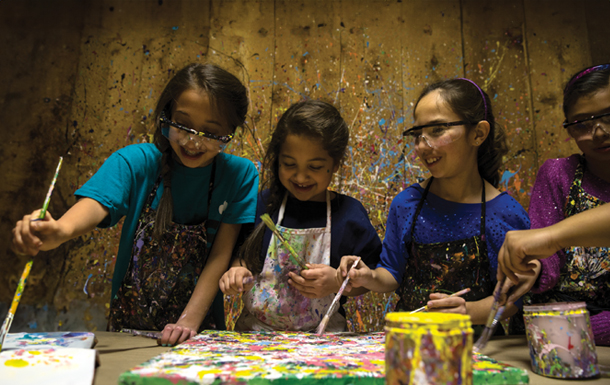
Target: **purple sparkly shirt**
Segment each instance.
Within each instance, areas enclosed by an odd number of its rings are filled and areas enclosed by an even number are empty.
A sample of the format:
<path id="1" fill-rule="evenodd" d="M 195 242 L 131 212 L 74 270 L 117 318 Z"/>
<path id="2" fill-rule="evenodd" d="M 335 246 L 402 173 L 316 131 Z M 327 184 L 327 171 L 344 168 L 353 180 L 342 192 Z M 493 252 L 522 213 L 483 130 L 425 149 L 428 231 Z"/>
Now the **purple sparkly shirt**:
<path id="1" fill-rule="evenodd" d="M 554 224 L 564 219 L 564 209 L 571 185 L 574 179 L 576 169 L 581 159 L 581 155 L 575 154 L 567 158 L 549 159 L 543 164 L 538 172 L 534 186 L 532 190 L 529 211 L 531 223 L 531 228 L 543 228 Z M 550 257 L 541 261 L 542 269 L 538 281 L 532 289 L 532 293 L 541 293 L 551 289 L 557 284 L 560 276 L 560 268 L 565 262 L 565 255 L 562 250 Z M 588 193 L 606 202 L 610 202 L 610 184 L 585 170 L 582 182 L 582 188 Z M 604 311 L 591 317 L 591 322 L 596 344 L 601 345 L 610 345 L 610 312 Z"/>

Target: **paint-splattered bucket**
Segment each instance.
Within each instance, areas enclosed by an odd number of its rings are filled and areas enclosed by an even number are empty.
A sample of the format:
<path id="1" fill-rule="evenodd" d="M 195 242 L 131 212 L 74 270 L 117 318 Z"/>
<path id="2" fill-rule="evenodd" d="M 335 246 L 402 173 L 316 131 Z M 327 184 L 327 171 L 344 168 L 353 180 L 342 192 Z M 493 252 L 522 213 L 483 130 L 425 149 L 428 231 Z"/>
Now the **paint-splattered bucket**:
<path id="1" fill-rule="evenodd" d="M 569 303 L 563 302 L 524 306 L 524 318 L 533 371 L 538 374 L 550 377 L 563 378 L 585 378 L 595 376 L 599 373 L 593 335 L 590 323 L 589 315 L 584 302 L 575 302 Z"/>
<path id="2" fill-rule="evenodd" d="M 472 348 L 473 331 L 469 316 L 455 314 L 433 313 L 420 313 L 414 314 L 397 312 L 387 314 L 386 318 L 385 363 L 387 385 L 410 384 L 458 384 L 465 385 L 472 384 Z"/>

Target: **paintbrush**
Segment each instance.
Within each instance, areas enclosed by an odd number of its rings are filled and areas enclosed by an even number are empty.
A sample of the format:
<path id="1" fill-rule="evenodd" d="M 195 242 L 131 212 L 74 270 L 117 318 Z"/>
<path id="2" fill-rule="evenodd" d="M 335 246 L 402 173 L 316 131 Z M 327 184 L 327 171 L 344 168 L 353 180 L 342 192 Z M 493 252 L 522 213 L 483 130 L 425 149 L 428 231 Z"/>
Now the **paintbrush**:
<path id="1" fill-rule="evenodd" d="M 333 300 L 324 317 L 320 323 L 315 333 L 319 335 L 323 334 L 327 326 L 331 316 L 334 312 L 339 303 L 340 298 L 342 294 L 346 287 L 350 277 L 349 275 L 349 271 L 357 266 L 358 262 L 362 259 L 358 257 L 353 264 L 349 270 L 348 269 L 347 275 L 340 288 Z"/>
<path id="2" fill-rule="evenodd" d="M 468 288 L 467 288 L 460 291 L 454 293 L 449 296 L 450 297 L 460 296 L 465 294 L 469 292 L 472 289 Z M 428 308 L 427 305 L 410 312 L 410 314 L 412 314 L 420 312 L 426 310 L 427 312 Z"/>
<path id="3" fill-rule="evenodd" d="M 269 228 L 282 244 L 289 252 L 289 254 L 294 263 L 300 266 L 304 270 L 308 269 L 305 263 L 299 255 L 298 255 L 281 234 L 268 214 L 264 214 L 260 217 L 267 227 Z"/>
<path id="4" fill-rule="evenodd" d="M 493 334 L 504 309 L 504 306 L 500 304 L 500 300 L 501 292 L 506 280 L 506 276 L 498 282 L 495 289 L 493 294 L 494 300 L 484 329 L 478 340 L 476 342 L 473 347 L 473 352 L 478 352 L 482 350 L 486 345 L 488 341 Z"/>
<path id="5" fill-rule="evenodd" d="M 18 305 L 20 301 L 25 285 L 33 264 L 33 259 L 30 259 L 26 264 L 18 285 L 17 289 L 7 316 L 3 323 L 2 327 L 0 330 L 0 350 L 2 346 L 10 328 Z M 33 220 L 39 220 L 44 219 L 57 178 L 62 164 L 63 158 L 60 156 L 58 165 L 47 194 L 43 204 L 43 207 L 38 218 Z"/>
<path id="6" fill-rule="evenodd" d="M 131 334 L 135 336 L 140 336 L 148 338 L 156 339 L 160 339 L 162 335 L 162 332 L 156 332 L 144 331 L 133 329 L 122 329 L 121 332 L 123 333 L 127 333 Z"/>
<path id="7" fill-rule="evenodd" d="M 47 211 L 52 193 L 58 177 L 58 175 L 62 165 L 63 157 L 59 156 L 59 162 L 57 166 L 56 171 L 53 178 L 47 194 L 43 204 L 43 206 L 40 213 L 38 218 L 37 218 L 32 221 L 38 221 L 44 219 Z"/>
<path id="8" fill-rule="evenodd" d="M 26 263 L 26 265 L 19 282 L 10 308 L 7 316 L 3 323 L 2 327 L 0 330 L 0 351 L 7 335 L 13 320 L 16 310 L 21 298 L 26 282 L 28 276 L 30 272 L 33 262 L 33 260 L 31 260 Z"/>

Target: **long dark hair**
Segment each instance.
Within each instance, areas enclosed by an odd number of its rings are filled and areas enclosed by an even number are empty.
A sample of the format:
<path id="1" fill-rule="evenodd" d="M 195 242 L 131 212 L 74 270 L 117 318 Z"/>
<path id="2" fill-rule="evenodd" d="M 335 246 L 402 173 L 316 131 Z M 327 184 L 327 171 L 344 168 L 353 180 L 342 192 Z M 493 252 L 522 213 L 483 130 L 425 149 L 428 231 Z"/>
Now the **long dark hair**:
<path id="1" fill-rule="evenodd" d="M 286 191 L 279 178 L 279 156 L 282 146 L 288 135 L 296 135 L 319 141 L 337 166 L 343 162 L 349 139 L 349 129 L 338 110 L 332 104 L 317 100 L 307 100 L 292 104 L 281 117 L 275 129 L 267 146 L 262 175 L 262 189 L 269 189 L 269 195 L 266 205 L 266 211 L 270 216 L 278 211 Z M 260 254 L 264 235 L 265 225 L 261 222 L 243 244 L 239 252 L 239 258 L 245 261 L 248 268 L 255 274 L 260 273 L 262 266 L 260 259 Z"/>
<path id="2" fill-rule="evenodd" d="M 227 122 L 233 133 L 240 126 L 244 124 L 249 104 L 246 87 L 236 77 L 225 70 L 215 65 L 194 63 L 188 65 L 179 71 L 173 76 L 165 87 L 157 103 L 154 115 L 155 123 L 154 143 L 162 154 L 161 163 L 161 173 L 163 180 L 164 190 L 157 210 L 154 237 L 160 237 L 168 224 L 172 221 L 173 210 L 171 189 L 172 149 L 168 139 L 163 136 L 159 119 L 162 111 L 171 111 L 176 101 L 182 93 L 188 90 L 193 90 L 206 93 L 212 105 Z"/>
<path id="3" fill-rule="evenodd" d="M 579 71 L 571 77 L 571 79 L 567 82 L 563 92 L 563 111 L 566 119 L 568 119 L 568 115 L 575 103 L 582 97 L 588 97 L 608 86 L 610 83 L 610 63 L 588 67 Z"/>
<path id="4" fill-rule="evenodd" d="M 499 187 L 500 175 L 499 170 L 502 164 L 502 158 L 508 151 L 504 129 L 496 124 L 489 96 L 473 82 L 467 79 L 450 79 L 434 83 L 426 87 L 417 100 L 415 108 L 424 96 L 435 90 L 439 90 L 440 94 L 449 107 L 464 121 L 473 122 L 487 121 L 491 127 L 486 139 L 479 147 L 477 155 L 478 170 L 482 177 L 495 187 Z"/>

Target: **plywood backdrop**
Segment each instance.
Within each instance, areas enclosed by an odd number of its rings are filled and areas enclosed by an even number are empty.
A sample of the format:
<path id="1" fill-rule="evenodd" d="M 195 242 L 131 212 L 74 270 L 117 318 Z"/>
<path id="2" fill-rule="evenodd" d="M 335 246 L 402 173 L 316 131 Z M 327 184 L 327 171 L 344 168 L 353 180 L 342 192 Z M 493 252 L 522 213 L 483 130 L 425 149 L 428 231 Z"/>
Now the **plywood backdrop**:
<path id="1" fill-rule="evenodd" d="M 152 111 L 163 86 L 176 71 L 191 62 L 215 62 L 237 75 L 248 87 L 251 103 L 247 125 L 227 151 L 250 159 L 259 165 L 269 134 L 283 111 L 292 103 L 306 98 L 323 99 L 335 103 L 352 129 L 348 158 L 332 186 L 362 201 L 381 237 L 391 199 L 408 185 L 426 176 L 414 153 L 401 139 L 401 133 L 412 124 L 413 104 L 423 86 L 438 79 L 470 77 L 490 94 L 498 122 L 507 130 L 511 152 L 506 156 L 501 186 L 528 208 L 529 193 L 539 166 L 548 158 L 566 156 L 578 150 L 560 126 L 562 87 L 571 74 L 584 66 L 610 61 L 609 0 L 488 0 L 393 0 L 270 0 L 194 1 L 182 0 L 66 1 L 1 0 L 0 5 L 0 113 L 2 125 L 0 184 L 1 219 L 0 236 L 0 314 L 3 318 L 26 260 L 10 252 L 11 229 L 20 217 L 41 206 L 59 156 L 64 156 L 64 164 L 49 210 L 57 218 L 75 202 L 73 194 L 117 148 L 152 140 Z M 37 256 L 12 331 L 105 329 L 111 281 L 121 225 L 93 232 Z M 368 331 L 379 327 L 381 314 L 392 304 L 393 297 L 371 294 L 348 302 L 351 329 Z M 239 301 L 228 299 L 229 320 L 238 312 Z"/>

